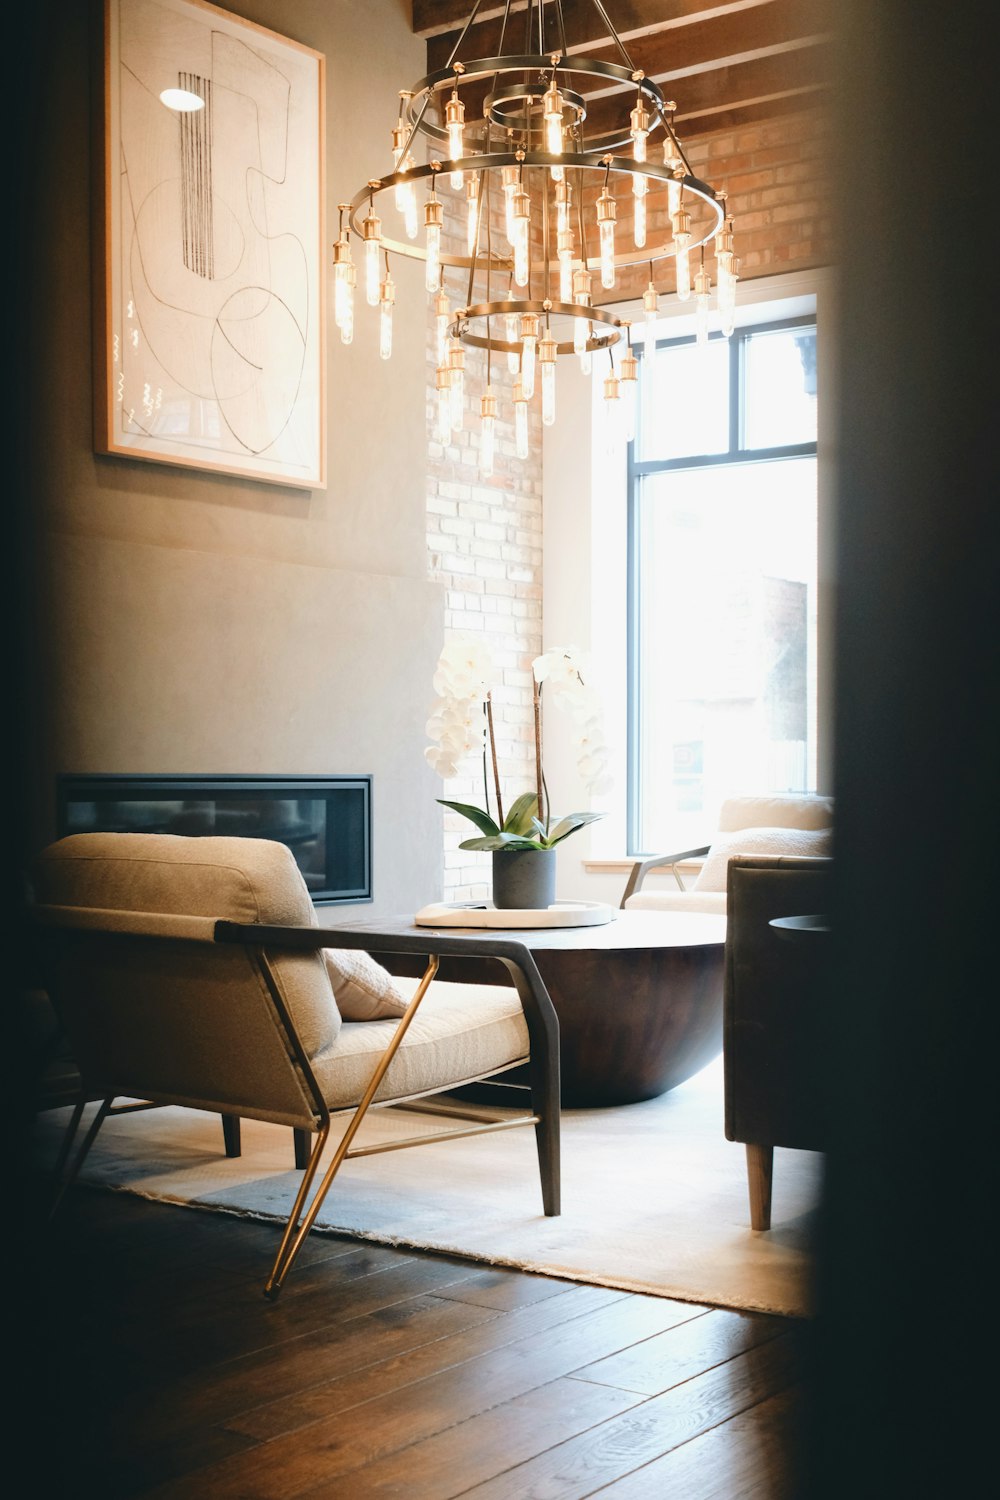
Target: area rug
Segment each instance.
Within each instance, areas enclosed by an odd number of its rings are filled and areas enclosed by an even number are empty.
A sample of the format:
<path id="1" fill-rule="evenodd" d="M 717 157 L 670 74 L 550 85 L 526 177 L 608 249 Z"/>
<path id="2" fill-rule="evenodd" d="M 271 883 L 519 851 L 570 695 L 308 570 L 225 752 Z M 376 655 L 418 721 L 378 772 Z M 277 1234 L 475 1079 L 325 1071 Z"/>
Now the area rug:
<path id="1" fill-rule="evenodd" d="M 750 1230 L 744 1147 L 724 1139 L 722 1058 L 688 1082 L 655 1100 L 625 1106 L 563 1111 L 562 1214 L 550 1219 L 542 1214 L 533 1129 L 529 1127 L 348 1160 L 332 1187 L 314 1229 L 415 1249 L 437 1250 L 562 1278 L 717 1306 L 808 1318 L 812 1309 L 813 1248 L 823 1160 L 813 1153 L 776 1149 L 772 1227 L 767 1233 Z M 243 1120 L 241 1157 L 224 1157 L 220 1119 L 202 1112 L 170 1107 L 112 1117 L 105 1122 L 81 1174 L 81 1181 L 176 1204 L 280 1221 L 288 1214 L 297 1184 L 291 1129 Z M 368 1144 L 454 1125 L 437 1117 L 384 1108 L 367 1119 L 355 1144 Z M 53 1159 L 68 1111 L 53 1111 L 39 1118 L 38 1144 L 43 1159 Z"/>

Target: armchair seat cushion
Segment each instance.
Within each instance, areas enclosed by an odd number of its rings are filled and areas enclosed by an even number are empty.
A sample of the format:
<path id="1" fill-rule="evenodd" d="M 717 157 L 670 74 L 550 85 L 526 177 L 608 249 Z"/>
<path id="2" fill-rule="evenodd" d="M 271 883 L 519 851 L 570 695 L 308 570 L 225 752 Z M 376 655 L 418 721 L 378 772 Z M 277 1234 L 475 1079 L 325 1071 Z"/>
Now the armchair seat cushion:
<path id="1" fill-rule="evenodd" d="M 375 1097 L 376 1101 L 404 1098 L 459 1085 L 529 1057 L 529 1036 L 520 999 L 512 987 L 434 981 L 430 986 Z M 398 1022 L 392 1019 L 344 1022 L 334 1044 L 311 1061 L 322 1092 L 332 1110 L 357 1104 Z M 394 981 L 409 999 L 419 983 L 416 978 L 399 978 Z"/>
<path id="2" fill-rule="evenodd" d="M 696 890 L 692 889 L 639 890 L 626 900 L 624 908 L 634 910 L 704 912 L 726 915 L 726 891 Z"/>

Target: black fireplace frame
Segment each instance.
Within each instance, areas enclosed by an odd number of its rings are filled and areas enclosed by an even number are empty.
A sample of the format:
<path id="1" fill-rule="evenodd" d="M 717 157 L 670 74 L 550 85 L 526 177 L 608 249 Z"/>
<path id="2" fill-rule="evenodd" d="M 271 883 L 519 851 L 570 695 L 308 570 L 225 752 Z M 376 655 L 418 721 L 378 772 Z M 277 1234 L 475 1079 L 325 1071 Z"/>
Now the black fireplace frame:
<path id="1" fill-rule="evenodd" d="M 324 907 L 373 901 L 372 858 L 372 778 L 371 774 L 311 776 L 281 775 L 207 775 L 79 774 L 63 773 L 56 777 L 56 821 L 58 838 L 80 831 L 137 831 L 218 833 L 219 827 L 170 827 L 170 819 L 156 820 L 155 804 L 188 801 L 225 808 L 226 802 L 269 801 L 321 801 L 324 805 L 325 866 L 321 876 L 313 875 L 310 893 L 315 906 Z M 293 837 L 265 826 L 265 830 L 247 827 L 246 836 L 269 837 L 287 844 L 302 867 Z M 81 818 L 78 804 L 94 804 L 94 811 Z M 239 836 L 240 827 L 226 827 L 225 832 Z M 132 816 L 122 807 L 134 803 Z"/>

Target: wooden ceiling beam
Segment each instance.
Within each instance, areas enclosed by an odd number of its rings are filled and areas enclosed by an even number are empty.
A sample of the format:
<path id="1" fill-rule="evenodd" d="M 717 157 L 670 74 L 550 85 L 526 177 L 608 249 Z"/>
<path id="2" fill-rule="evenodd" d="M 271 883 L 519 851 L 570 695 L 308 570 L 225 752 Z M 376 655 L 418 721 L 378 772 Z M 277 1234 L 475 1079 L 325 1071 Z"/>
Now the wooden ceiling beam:
<path id="1" fill-rule="evenodd" d="M 816 29 L 814 0 L 772 0 L 751 12 L 732 12 L 677 29 L 650 33 L 625 48 L 634 65 L 655 79 L 674 78 L 813 44 L 823 37 Z M 484 48 L 470 46 L 468 37 L 460 52 L 460 59 L 494 56 L 500 40 L 498 27 L 476 39 Z M 428 74 L 447 67 L 451 48 L 431 42 L 428 47 Z M 571 53 L 580 54 L 591 49 L 570 46 Z M 621 61 L 617 53 L 608 53 L 607 60 Z M 585 83 L 581 91 L 588 92 Z"/>
<path id="2" fill-rule="evenodd" d="M 601 0 L 611 22 L 621 37 L 685 24 L 718 14 L 760 6 L 769 0 L 730 0 L 726 3 L 714 3 L 710 0 L 605 0 Z M 412 0 L 412 30 L 415 35 L 429 39 L 447 33 L 460 34 L 473 8 L 474 0 Z M 607 31 L 592 0 L 563 0 L 563 15 L 567 33 L 582 35 L 585 29 L 592 41 L 603 35 L 607 40 Z M 501 19 L 506 7 L 502 0 L 484 0 L 477 15 L 476 25 Z M 511 16 L 527 10 L 527 0 L 511 0 L 509 9 Z"/>
<path id="3" fill-rule="evenodd" d="M 766 101 L 823 89 L 828 83 L 830 69 L 829 46 L 818 45 L 780 53 L 722 67 L 709 72 L 692 73 L 683 79 L 683 86 L 673 89 L 674 79 L 663 80 L 664 90 L 677 104 L 676 118 L 682 140 L 689 133 L 684 121 L 696 119 L 703 130 L 716 128 L 709 118 Z M 585 131 L 600 134 L 612 131 L 622 118 L 621 96 L 605 96 L 589 105 Z"/>

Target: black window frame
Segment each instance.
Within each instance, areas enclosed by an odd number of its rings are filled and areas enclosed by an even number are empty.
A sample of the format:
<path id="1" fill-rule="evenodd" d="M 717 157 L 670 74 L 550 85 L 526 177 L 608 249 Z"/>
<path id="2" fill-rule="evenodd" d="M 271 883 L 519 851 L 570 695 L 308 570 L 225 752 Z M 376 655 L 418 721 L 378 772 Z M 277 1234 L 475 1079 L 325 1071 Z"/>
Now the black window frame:
<path id="1" fill-rule="evenodd" d="M 633 350 L 639 362 L 635 436 L 627 446 L 627 566 L 626 763 L 626 846 L 630 857 L 644 857 L 659 851 L 640 849 L 642 708 L 639 694 L 641 589 L 639 567 L 641 548 L 640 494 L 645 477 L 672 471 L 762 463 L 817 455 L 818 441 L 761 448 L 744 446 L 746 367 L 746 350 L 751 339 L 758 334 L 801 328 L 817 332 L 816 313 L 806 313 L 783 319 L 740 325 L 728 338 L 717 330 L 709 334 L 709 342 L 725 341 L 729 346 L 728 398 L 729 422 L 729 448 L 718 453 L 683 456 L 675 459 L 637 460 L 636 453 L 641 450 L 643 368 L 648 352 L 644 344 Z M 696 345 L 695 334 L 673 338 L 656 338 L 653 350 Z"/>

